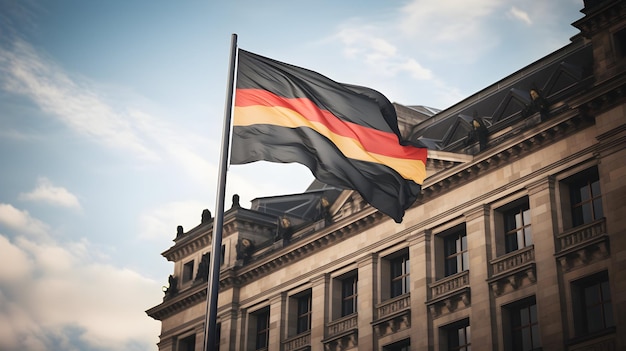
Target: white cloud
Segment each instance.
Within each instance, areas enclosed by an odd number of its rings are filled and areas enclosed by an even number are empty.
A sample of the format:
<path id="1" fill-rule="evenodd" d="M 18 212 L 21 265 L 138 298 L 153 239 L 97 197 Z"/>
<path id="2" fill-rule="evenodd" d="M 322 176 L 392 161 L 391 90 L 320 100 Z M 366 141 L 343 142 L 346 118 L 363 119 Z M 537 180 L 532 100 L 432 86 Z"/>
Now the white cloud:
<path id="1" fill-rule="evenodd" d="M 43 54 L 24 41 L 16 40 L 9 50 L 0 46 L 0 72 L 3 78 L 0 87 L 12 93 L 23 95 L 30 99 L 44 111 L 64 124 L 80 135 L 85 136 L 109 148 L 125 151 L 131 156 L 142 160 L 166 162 L 180 165 L 183 172 L 194 179 L 206 183 L 209 176 L 216 173 L 215 166 L 194 150 L 208 150 L 219 149 L 214 145 L 207 145 L 207 138 L 198 136 L 192 131 L 184 130 L 140 109 L 128 106 L 117 107 L 110 103 L 106 94 L 100 92 L 89 80 L 72 77 Z M 15 138 L 23 135 L 17 132 L 0 134 Z"/>
<path id="2" fill-rule="evenodd" d="M 493 12 L 500 2 L 496 0 L 479 0 L 475 1 L 455 0 L 440 0 L 436 1 L 422 0 L 413 0 L 401 9 L 402 15 L 399 19 L 399 28 L 402 32 L 411 37 L 426 40 L 425 44 L 417 41 L 416 45 L 429 44 L 439 41 L 450 41 L 459 42 L 469 39 L 475 40 L 484 38 L 480 35 L 482 31 L 481 20 Z"/>
<path id="3" fill-rule="evenodd" d="M 532 25 L 532 21 L 528 13 L 514 6 L 509 10 L 508 14 L 512 17 L 523 22 L 524 23 L 528 25 Z"/>
<path id="4" fill-rule="evenodd" d="M 66 189 L 66 188 L 53 185 L 51 181 L 44 177 L 39 177 L 36 188 L 27 193 L 21 193 L 18 198 L 22 200 L 38 202 L 42 202 L 53 205 L 71 208 L 80 209 L 81 207 L 80 203 L 77 197 Z"/>
<path id="5" fill-rule="evenodd" d="M 160 302 L 161 295 L 160 283 L 146 278 L 134 271 L 95 260 L 91 254 L 94 249 L 87 241 L 64 243 L 49 242 L 45 243 L 36 242 L 20 236 L 12 241 L 0 234 L 0 291 L 0 343 L 0 349 L 6 351 L 29 350 L 33 351 L 54 349 L 79 350 L 83 344 L 88 348 L 96 347 L 103 350 L 144 350 L 154 346 L 158 339 L 159 323 L 146 316 L 144 310 Z"/>
<path id="6" fill-rule="evenodd" d="M 50 61 L 40 55 L 34 48 L 24 41 L 15 40 L 11 49 L 0 48 L 0 71 L 3 71 L 5 80 L 3 88 L 11 92 L 21 94 L 30 98 L 44 111 L 54 116 L 71 128 L 81 134 L 91 137 L 107 146 L 131 151 L 139 157 L 153 160 L 159 157 L 147 146 L 138 132 L 128 120 L 124 111 L 117 111 L 109 105 L 86 83 L 79 83 Z"/>
<path id="7" fill-rule="evenodd" d="M 24 211 L 17 209 L 10 204 L 0 203 L 0 223 L 17 232 L 32 235 L 41 238 L 45 237 L 49 227 L 47 224 L 31 216 L 28 211 L 24 210 Z"/>
<path id="8" fill-rule="evenodd" d="M 403 73 L 409 73 L 415 80 L 427 80 L 432 78 L 432 73 L 413 58 L 407 57 L 399 54 L 397 48 L 388 41 L 376 35 L 378 28 L 371 26 L 364 26 L 360 27 L 346 27 L 339 31 L 335 36 L 344 46 L 343 53 L 349 58 L 359 60 L 366 63 L 373 73 L 388 77 L 393 77 Z"/>

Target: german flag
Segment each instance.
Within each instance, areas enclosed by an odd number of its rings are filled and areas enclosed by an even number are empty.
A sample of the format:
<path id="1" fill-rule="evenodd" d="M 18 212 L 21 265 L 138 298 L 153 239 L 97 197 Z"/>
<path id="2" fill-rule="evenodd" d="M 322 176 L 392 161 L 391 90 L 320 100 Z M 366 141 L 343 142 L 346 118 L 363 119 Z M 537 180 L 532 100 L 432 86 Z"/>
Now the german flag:
<path id="1" fill-rule="evenodd" d="M 230 164 L 243 164 L 260 160 L 283 163 L 301 163 L 308 167 L 319 181 L 342 188 L 356 190 L 371 205 L 400 223 L 406 209 L 413 204 L 421 190 L 421 185 L 425 177 L 426 149 L 402 144 L 394 107 L 381 93 L 368 88 L 338 83 L 315 72 L 261 56 L 239 49 Z"/>

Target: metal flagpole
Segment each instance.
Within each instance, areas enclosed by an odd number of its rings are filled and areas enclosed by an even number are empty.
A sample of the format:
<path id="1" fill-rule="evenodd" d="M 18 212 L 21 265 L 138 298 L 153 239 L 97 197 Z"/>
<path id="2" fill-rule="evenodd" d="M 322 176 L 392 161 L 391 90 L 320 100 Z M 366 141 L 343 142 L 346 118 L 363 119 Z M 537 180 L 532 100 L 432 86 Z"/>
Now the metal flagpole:
<path id="1" fill-rule="evenodd" d="M 215 215 L 212 234 L 212 242 L 208 277 L 207 292 L 207 308 L 205 324 L 204 351 L 208 351 L 216 345 L 216 333 L 217 305 L 219 290 L 219 277 L 221 258 L 221 248 L 224 213 L 224 205 L 230 137 L 231 118 L 233 97 L 235 68 L 237 48 L 237 35 L 232 33 L 231 42 L 230 64 L 225 105 L 222 139 L 223 142 L 220 159 Z"/>

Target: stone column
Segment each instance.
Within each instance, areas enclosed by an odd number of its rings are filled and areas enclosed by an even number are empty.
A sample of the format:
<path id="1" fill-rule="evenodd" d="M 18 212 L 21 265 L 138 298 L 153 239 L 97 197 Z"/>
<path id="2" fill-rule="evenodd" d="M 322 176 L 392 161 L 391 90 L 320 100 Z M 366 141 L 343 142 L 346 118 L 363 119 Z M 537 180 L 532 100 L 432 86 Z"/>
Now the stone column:
<path id="1" fill-rule="evenodd" d="M 220 331 L 220 350 L 230 350 L 234 348 L 236 339 L 237 311 L 232 309 L 221 315 L 219 319 Z M 204 332 L 201 333 L 204 334 Z"/>
<path id="2" fill-rule="evenodd" d="M 358 350 L 374 350 L 374 340 L 373 329 L 371 323 L 374 317 L 374 307 L 378 302 L 378 278 L 377 280 L 378 273 L 377 264 L 378 254 L 370 254 L 357 261 L 358 273 L 358 280 L 357 284 L 358 298 Z"/>
<path id="3" fill-rule="evenodd" d="M 433 338 L 433 334 L 431 318 L 428 313 L 426 302 L 428 298 L 428 283 L 432 280 L 430 274 L 432 270 L 431 263 L 432 258 L 430 250 L 431 230 L 425 230 L 409 236 L 407 240 L 409 244 L 410 274 L 411 314 L 411 349 L 418 350 L 427 350 L 430 342 Z"/>
<path id="4" fill-rule="evenodd" d="M 480 346 L 480 350 L 492 350 L 494 344 L 497 345 L 497 335 L 494 331 L 494 320 L 491 309 L 492 303 L 492 297 L 490 289 L 486 281 L 489 277 L 489 263 L 491 259 L 491 240 L 489 240 L 490 231 L 489 218 L 489 207 L 481 205 L 465 213 L 467 242 L 468 247 L 469 265 L 469 278 L 471 290 L 471 310 L 470 315 L 471 337 L 471 344 Z"/>
<path id="5" fill-rule="evenodd" d="M 281 340 L 285 339 L 285 327 L 283 324 L 286 320 L 286 301 L 287 297 L 285 293 L 280 293 L 270 298 L 270 330 L 269 335 L 268 350 L 281 350 Z"/>
<path id="6" fill-rule="evenodd" d="M 312 279 L 312 305 L 311 328 L 311 351 L 323 351 L 324 347 L 322 341 L 325 336 L 325 327 L 327 319 L 328 304 L 330 303 L 329 294 L 329 278 L 328 274 L 323 274 Z"/>
<path id="7" fill-rule="evenodd" d="M 547 350 L 554 350 L 561 349 L 564 344 L 564 330 L 563 320 L 564 312 L 561 308 L 561 304 L 556 302 L 561 301 L 559 285 L 559 268 L 554 255 L 556 251 L 555 242 L 555 236 L 558 231 L 555 192 L 555 181 L 553 177 L 547 177 L 527 186 L 531 219 L 532 236 L 534 247 L 534 253 L 536 268 L 536 293 L 537 315 L 541 335 L 542 349 Z"/>

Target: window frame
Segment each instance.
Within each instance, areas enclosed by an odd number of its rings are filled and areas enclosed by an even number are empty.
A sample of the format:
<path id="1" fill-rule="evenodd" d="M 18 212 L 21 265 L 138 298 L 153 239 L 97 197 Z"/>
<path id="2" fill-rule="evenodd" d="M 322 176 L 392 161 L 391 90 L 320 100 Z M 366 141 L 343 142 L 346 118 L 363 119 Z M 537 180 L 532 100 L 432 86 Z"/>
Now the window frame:
<path id="1" fill-rule="evenodd" d="M 341 279 L 341 304 L 340 317 L 343 317 L 351 315 L 357 312 L 358 308 L 358 275 L 356 272 L 353 274 L 351 274 Z M 346 288 L 351 285 L 352 289 L 351 294 L 348 292 L 346 292 Z"/>
<path id="2" fill-rule="evenodd" d="M 443 341 L 440 349 L 450 351 L 471 351 L 471 327 L 470 323 L 469 318 L 465 318 L 456 322 L 440 327 L 443 332 Z M 459 331 L 463 329 L 463 342 L 461 342 L 459 336 L 460 336 Z M 455 334 L 457 338 L 454 338 Z M 456 342 L 452 341 L 456 340 Z"/>
<path id="3" fill-rule="evenodd" d="M 261 350 L 268 350 L 270 334 L 270 306 L 264 306 L 248 314 L 248 341 L 246 350 L 254 351 Z"/>
<path id="4" fill-rule="evenodd" d="M 195 260 L 194 261 L 193 259 L 186 262 L 182 265 L 181 274 L 181 280 L 182 284 L 185 284 L 189 282 L 193 281 L 194 276 Z"/>
<path id="5" fill-rule="evenodd" d="M 443 256 L 444 268 L 443 272 L 445 278 L 465 271 L 469 270 L 469 253 L 467 239 L 467 234 L 465 226 L 460 227 L 455 227 L 443 236 L 442 234 L 443 244 Z M 455 268 L 452 270 L 452 263 L 454 263 Z"/>
<path id="6" fill-rule="evenodd" d="M 505 340 L 505 349 L 516 351 L 526 350 L 533 351 L 542 350 L 541 341 L 541 335 L 538 317 L 536 299 L 534 295 L 511 303 L 502 307 L 504 316 L 506 316 L 506 320 L 503 325 Z M 529 330 L 531 344 L 531 348 L 524 348 L 524 331 Z M 524 322 L 521 314 L 523 310 L 527 311 L 528 320 Z M 520 319 L 519 324 L 514 321 L 518 314 Z"/>
<path id="7" fill-rule="evenodd" d="M 571 306 L 574 318 L 575 335 L 578 337 L 583 337 L 609 331 L 615 328 L 615 318 L 613 308 L 613 299 L 607 270 L 598 272 L 571 282 L 571 289 L 572 297 Z M 602 316 L 600 321 L 590 322 L 590 311 L 589 296 L 585 296 L 589 289 L 599 287 L 599 300 L 590 308 L 599 308 Z M 590 325 L 598 325 L 598 322 L 602 324 L 602 328 L 590 329 Z"/>

